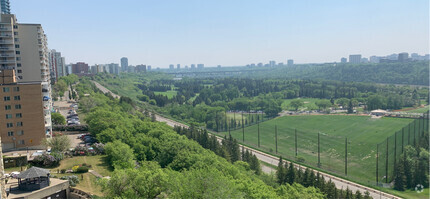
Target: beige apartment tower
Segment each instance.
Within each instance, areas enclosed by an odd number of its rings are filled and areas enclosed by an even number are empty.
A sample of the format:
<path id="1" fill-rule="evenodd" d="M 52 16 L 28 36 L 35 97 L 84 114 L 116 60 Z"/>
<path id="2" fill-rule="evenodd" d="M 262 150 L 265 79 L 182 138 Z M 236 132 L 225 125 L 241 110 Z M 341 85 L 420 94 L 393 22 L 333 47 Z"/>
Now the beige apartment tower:
<path id="1" fill-rule="evenodd" d="M 49 63 L 48 56 L 47 39 L 40 24 L 28 24 L 18 23 L 14 14 L 1 14 L 0 23 L 0 70 L 2 71 L 0 85 L 0 102 L 0 128 L 2 139 L 2 144 L 3 151 L 7 151 L 22 148 L 40 148 L 40 141 L 47 135 L 52 135 L 52 128 L 51 115 L 52 105 Z"/>
<path id="2" fill-rule="evenodd" d="M 15 72 L 14 70 L 9 69 L 7 70 L 0 70 L 0 99 L 1 103 L 0 112 L 0 134 L 2 143 L 3 151 L 7 151 L 26 148 L 33 149 L 43 149 L 41 142 L 46 136 L 47 126 L 44 121 L 45 117 L 44 113 L 45 111 L 43 103 L 44 98 L 42 94 L 43 86 L 41 82 L 32 82 L 20 83 L 16 81 Z"/>

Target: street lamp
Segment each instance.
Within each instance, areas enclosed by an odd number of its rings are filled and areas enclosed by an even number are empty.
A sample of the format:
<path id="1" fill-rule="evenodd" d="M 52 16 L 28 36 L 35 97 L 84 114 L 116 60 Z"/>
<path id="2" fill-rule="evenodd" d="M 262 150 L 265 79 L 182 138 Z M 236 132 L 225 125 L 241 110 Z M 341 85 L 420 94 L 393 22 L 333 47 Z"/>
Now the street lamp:
<path id="1" fill-rule="evenodd" d="M 380 192 L 380 199 L 382 198 L 382 191 L 383 181 L 386 177 L 387 176 L 383 176 L 381 179 L 381 183 Z"/>

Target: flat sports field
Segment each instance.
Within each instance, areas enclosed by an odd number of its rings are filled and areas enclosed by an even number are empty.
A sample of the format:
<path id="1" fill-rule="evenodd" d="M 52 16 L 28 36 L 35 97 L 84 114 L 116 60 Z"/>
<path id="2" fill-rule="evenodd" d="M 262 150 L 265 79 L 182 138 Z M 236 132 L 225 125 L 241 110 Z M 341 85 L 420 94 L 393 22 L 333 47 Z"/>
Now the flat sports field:
<path id="1" fill-rule="evenodd" d="M 286 116 L 277 118 L 260 123 L 260 147 L 258 147 L 258 136 L 257 125 L 253 125 L 245 128 L 245 144 L 276 154 L 275 125 L 277 126 L 277 132 L 278 154 L 288 159 L 297 160 L 298 157 L 303 160 L 305 164 L 315 167 L 318 165 L 318 132 L 320 135 L 320 156 L 321 168 L 344 176 L 345 166 L 345 138 L 347 138 L 348 161 L 348 173 L 347 177 L 365 183 L 369 183 L 375 181 L 376 159 L 376 145 L 406 126 L 413 121 L 412 119 L 392 118 L 386 118 L 374 119 L 369 116 L 327 115 L 306 115 L 302 116 Z M 231 132 L 233 137 L 242 142 L 243 137 L 242 132 L 242 128 Z M 297 130 L 297 158 L 295 152 L 295 130 Z"/>

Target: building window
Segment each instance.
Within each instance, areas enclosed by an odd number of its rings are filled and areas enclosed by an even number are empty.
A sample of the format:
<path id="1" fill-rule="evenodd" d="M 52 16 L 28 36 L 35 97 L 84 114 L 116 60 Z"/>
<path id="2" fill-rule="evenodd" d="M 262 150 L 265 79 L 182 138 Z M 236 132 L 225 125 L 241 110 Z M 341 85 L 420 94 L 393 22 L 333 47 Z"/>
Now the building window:
<path id="1" fill-rule="evenodd" d="M 18 127 L 23 126 L 23 122 L 17 122 L 17 125 Z"/>
<path id="2" fill-rule="evenodd" d="M 21 57 L 16 57 L 16 61 L 21 61 Z"/>
<path id="3" fill-rule="evenodd" d="M 18 70 L 17 69 L 18 73 L 22 73 L 22 70 Z"/>
<path id="4" fill-rule="evenodd" d="M 17 63 L 17 67 L 21 67 L 23 65 L 21 63 Z"/>
<path id="5" fill-rule="evenodd" d="M 17 34 L 18 36 L 18 32 L 14 32 L 15 37 Z"/>
<path id="6" fill-rule="evenodd" d="M 6 119 L 11 119 L 12 118 L 12 114 L 6 114 Z"/>
<path id="7" fill-rule="evenodd" d="M 4 99 L 4 101 L 10 101 L 10 96 L 5 96 Z"/>
<path id="8" fill-rule="evenodd" d="M 13 123 L 7 123 L 7 128 L 9 128 L 13 127 Z"/>
<path id="9" fill-rule="evenodd" d="M 18 76 L 18 79 L 23 79 L 23 76 Z"/>
<path id="10" fill-rule="evenodd" d="M 15 47 L 16 48 L 20 48 L 20 45 L 16 44 Z"/>
<path id="11" fill-rule="evenodd" d="M 23 130 L 19 130 L 18 132 L 17 130 L 17 135 L 24 135 L 24 134 Z"/>
<path id="12" fill-rule="evenodd" d="M 19 139 L 18 144 L 23 145 L 25 144 L 24 140 L 20 140 Z"/>
<path id="13" fill-rule="evenodd" d="M 13 87 L 13 91 L 16 92 L 20 91 L 19 90 L 19 87 Z"/>
<path id="14" fill-rule="evenodd" d="M 15 109 L 21 109 L 21 105 L 20 104 L 16 104 L 18 105 L 15 105 Z"/>
<path id="15" fill-rule="evenodd" d="M 13 29 L 18 29 L 18 26 L 17 25 L 13 25 Z"/>
<path id="16" fill-rule="evenodd" d="M 17 42 L 20 40 L 18 38 L 14 38 L 14 41 Z"/>
<path id="17" fill-rule="evenodd" d="M 11 109 L 11 105 L 5 105 L 5 110 L 10 110 Z"/>
<path id="18" fill-rule="evenodd" d="M 13 136 L 14 134 L 14 132 L 13 131 L 9 131 L 8 134 L 8 136 Z"/>
<path id="19" fill-rule="evenodd" d="M 16 113 L 16 118 L 22 118 L 22 113 Z"/>
<path id="20" fill-rule="evenodd" d="M 19 53 L 20 55 L 20 51 L 16 51 L 17 56 Z"/>
<path id="21" fill-rule="evenodd" d="M 20 96 L 14 96 L 14 100 L 20 100 Z"/>
<path id="22" fill-rule="evenodd" d="M 9 92 L 10 90 L 10 88 L 8 87 L 3 87 L 3 92 Z"/>

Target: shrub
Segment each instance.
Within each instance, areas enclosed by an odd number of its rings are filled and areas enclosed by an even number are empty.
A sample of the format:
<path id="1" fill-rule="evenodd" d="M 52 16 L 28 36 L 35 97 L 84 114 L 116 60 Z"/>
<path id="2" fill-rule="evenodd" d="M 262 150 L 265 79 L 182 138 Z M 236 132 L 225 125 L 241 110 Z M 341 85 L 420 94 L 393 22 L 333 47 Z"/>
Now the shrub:
<path id="1" fill-rule="evenodd" d="M 79 166 L 76 173 L 84 173 L 88 172 L 89 168 L 88 170 L 88 167 L 84 166 L 80 166 L 80 168 Z"/>
<path id="2" fill-rule="evenodd" d="M 43 155 L 36 156 L 33 161 L 34 164 L 38 166 L 45 167 L 49 167 L 58 166 L 60 161 L 60 159 L 58 159 L 51 155 L 47 154 L 41 154 Z"/>
<path id="3" fill-rule="evenodd" d="M 66 169 L 61 169 L 61 171 L 59 171 L 63 174 L 66 173 Z"/>
<path id="4" fill-rule="evenodd" d="M 73 166 L 72 169 L 73 172 L 76 173 L 79 167 L 79 165 L 75 165 L 77 166 Z"/>
<path id="5" fill-rule="evenodd" d="M 297 161 L 302 163 L 305 162 L 305 158 L 299 156 L 298 158 L 297 156 Z"/>
<path id="6" fill-rule="evenodd" d="M 66 180 L 68 180 L 71 187 L 72 185 L 73 187 L 76 186 L 77 183 L 79 183 L 79 180 L 77 176 L 74 175 L 70 176 L 64 176 L 59 179 Z"/>
<path id="7" fill-rule="evenodd" d="M 64 155 L 62 153 L 58 152 L 52 152 L 50 155 L 54 157 L 56 160 L 60 161 L 64 159 Z"/>

